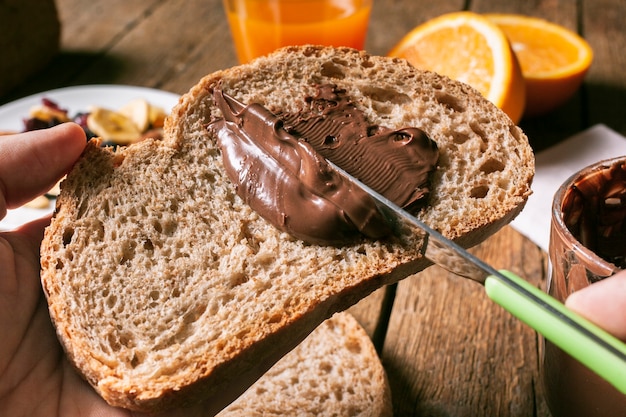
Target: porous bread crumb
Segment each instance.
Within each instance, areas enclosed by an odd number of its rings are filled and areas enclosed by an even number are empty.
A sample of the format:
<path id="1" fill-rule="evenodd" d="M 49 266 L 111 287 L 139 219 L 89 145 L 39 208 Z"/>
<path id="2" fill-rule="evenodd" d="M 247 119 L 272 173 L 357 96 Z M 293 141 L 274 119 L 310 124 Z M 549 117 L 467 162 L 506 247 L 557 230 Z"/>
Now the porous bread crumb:
<path id="1" fill-rule="evenodd" d="M 365 417 L 392 416 L 391 395 L 384 369 L 368 336 L 352 316 L 345 312 L 338 313 L 323 323 L 304 341 L 272 367 L 267 373 L 232 404 L 219 414 L 218 417 L 291 416 L 311 417 L 336 416 Z"/>
<path id="2" fill-rule="evenodd" d="M 534 158 L 524 134 L 507 116 L 469 87 L 432 73 L 420 71 L 401 60 L 371 56 L 348 48 L 287 48 L 243 66 L 208 75 L 183 96 L 166 123 L 163 142 L 148 140 L 113 153 L 91 145 L 63 185 L 56 213 L 42 244 L 42 281 L 54 323 L 70 359 L 105 400 L 114 405 L 142 411 L 158 410 L 196 398 L 208 399 L 218 409 L 226 405 L 333 312 L 345 309 L 377 288 L 415 273 L 429 264 L 422 256 L 422 239 L 417 235 L 381 241 L 363 240 L 341 248 L 309 245 L 276 230 L 241 201 L 224 171 L 220 151 L 205 126 L 220 114 L 213 102 L 211 90 L 219 84 L 224 91 L 245 103 L 258 102 L 273 110 L 296 111 L 319 84 L 333 83 L 344 90 L 371 122 L 392 128 L 419 127 L 438 143 L 440 159 L 428 205 L 419 215 L 425 222 L 466 247 L 476 244 L 508 222 L 521 210 L 530 192 Z"/>

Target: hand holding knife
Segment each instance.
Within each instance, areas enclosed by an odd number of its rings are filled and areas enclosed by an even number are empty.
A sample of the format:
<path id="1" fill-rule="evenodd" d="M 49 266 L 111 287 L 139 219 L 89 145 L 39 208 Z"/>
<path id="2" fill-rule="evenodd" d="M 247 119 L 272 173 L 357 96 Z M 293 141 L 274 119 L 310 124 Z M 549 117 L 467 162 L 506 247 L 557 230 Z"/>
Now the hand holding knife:
<path id="1" fill-rule="evenodd" d="M 456 274 L 484 284 L 487 296 L 561 349 L 599 375 L 622 393 L 626 395 L 626 344 L 577 314 L 549 295 L 509 271 L 498 271 L 424 223 L 328 160 L 330 166 L 346 179 L 369 194 L 375 202 L 377 207 L 396 233 L 406 233 L 406 226 L 424 235 L 424 256 L 434 263 Z"/>

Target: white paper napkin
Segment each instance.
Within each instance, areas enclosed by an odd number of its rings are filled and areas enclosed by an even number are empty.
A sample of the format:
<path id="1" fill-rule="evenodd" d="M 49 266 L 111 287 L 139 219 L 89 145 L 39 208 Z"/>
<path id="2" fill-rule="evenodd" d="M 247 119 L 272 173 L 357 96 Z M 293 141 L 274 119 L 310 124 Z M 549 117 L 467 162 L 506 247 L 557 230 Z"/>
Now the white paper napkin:
<path id="1" fill-rule="evenodd" d="M 547 149 L 536 154 L 536 171 L 532 186 L 533 193 L 529 198 L 526 206 L 520 214 L 510 225 L 534 242 L 544 250 L 548 251 L 552 199 L 559 186 L 578 170 L 601 160 L 626 155 L 626 138 L 604 125 L 598 124 Z"/>

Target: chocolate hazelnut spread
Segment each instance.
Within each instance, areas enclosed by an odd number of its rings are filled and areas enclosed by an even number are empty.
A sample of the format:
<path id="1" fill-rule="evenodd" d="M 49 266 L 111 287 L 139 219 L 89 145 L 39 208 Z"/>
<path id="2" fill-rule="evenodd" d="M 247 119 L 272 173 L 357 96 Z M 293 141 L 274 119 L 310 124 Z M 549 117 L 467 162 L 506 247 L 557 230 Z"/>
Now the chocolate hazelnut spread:
<path id="1" fill-rule="evenodd" d="M 277 116 L 259 104 L 243 104 L 218 89 L 214 90 L 214 97 L 224 117 L 210 123 L 208 128 L 216 134 L 222 153 L 226 172 L 236 186 L 237 192 L 252 209 L 279 229 L 309 243 L 324 244 L 343 244 L 353 240 L 361 234 L 374 239 L 382 238 L 390 233 L 389 227 L 376 208 L 374 201 L 365 193 L 345 180 L 326 163 L 326 157 L 401 206 L 413 207 L 428 194 L 429 175 L 435 168 L 438 157 L 437 146 L 424 133 L 414 128 L 395 131 L 368 125 L 363 114 L 346 98 L 332 86 L 320 86 L 316 97 L 306 99 L 311 107 L 294 114 L 281 113 Z"/>
<path id="2" fill-rule="evenodd" d="M 310 107 L 295 114 L 277 114 L 283 121 L 285 130 L 294 136 L 304 138 L 311 144 L 316 151 L 398 205 L 409 210 L 417 208 L 426 202 L 425 196 L 429 193 L 429 175 L 435 168 L 438 157 L 437 145 L 422 131 L 416 128 L 410 127 L 394 131 L 388 128 L 368 125 L 365 115 L 353 105 L 343 91 L 338 91 L 331 85 L 323 85 L 318 87 L 317 97 L 307 98 Z"/>
<path id="3" fill-rule="evenodd" d="M 565 224 L 575 238 L 602 258 L 622 269 L 626 268 L 626 161 L 618 161 L 579 179 L 570 188 L 564 197 L 561 207 Z"/>

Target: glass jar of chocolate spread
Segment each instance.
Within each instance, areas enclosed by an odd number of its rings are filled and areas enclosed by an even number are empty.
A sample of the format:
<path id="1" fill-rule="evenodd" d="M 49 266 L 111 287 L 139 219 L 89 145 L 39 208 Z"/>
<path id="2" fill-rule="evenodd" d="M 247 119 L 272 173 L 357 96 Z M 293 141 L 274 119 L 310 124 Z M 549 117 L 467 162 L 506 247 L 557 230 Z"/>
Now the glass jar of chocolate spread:
<path id="1" fill-rule="evenodd" d="M 548 282 L 548 293 L 563 302 L 572 293 L 607 277 L 626 267 L 626 156 L 597 163 L 582 170 L 570 177 L 558 190 L 553 199 L 551 232 L 549 249 L 550 271 Z M 576 416 L 599 417 L 626 416 L 626 397 L 609 384 L 548 341 L 543 340 L 543 382 L 546 400 L 554 417 Z"/>

